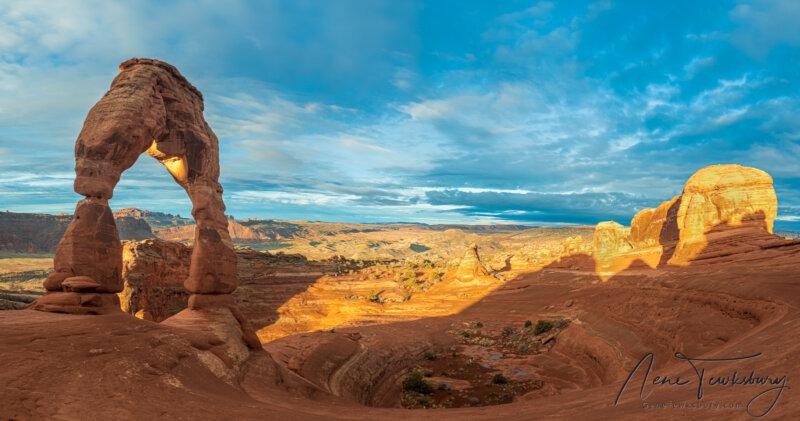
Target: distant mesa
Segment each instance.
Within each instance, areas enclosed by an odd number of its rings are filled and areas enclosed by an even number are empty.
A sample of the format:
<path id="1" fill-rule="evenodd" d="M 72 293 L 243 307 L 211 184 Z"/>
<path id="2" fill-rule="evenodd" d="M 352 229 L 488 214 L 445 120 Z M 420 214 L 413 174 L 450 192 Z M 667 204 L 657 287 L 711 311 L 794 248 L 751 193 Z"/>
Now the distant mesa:
<path id="1" fill-rule="evenodd" d="M 124 208 L 114 212 L 115 219 L 118 219 L 128 217 L 144 221 L 153 229 L 159 229 L 172 227 L 190 225 L 195 223 L 192 219 L 166 213 L 152 211 L 135 208 Z"/>

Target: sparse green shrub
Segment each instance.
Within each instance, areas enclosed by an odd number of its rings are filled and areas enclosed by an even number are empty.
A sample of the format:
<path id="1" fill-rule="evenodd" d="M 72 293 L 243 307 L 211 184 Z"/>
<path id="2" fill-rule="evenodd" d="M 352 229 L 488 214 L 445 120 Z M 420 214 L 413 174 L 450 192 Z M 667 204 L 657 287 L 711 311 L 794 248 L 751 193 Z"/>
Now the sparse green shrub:
<path id="1" fill-rule="evenodd" d="M 422 373 L 418 371 L 414 371 L 407 377 L 403 381 L 403 390 L 407 392 L 412 392 L 426 395 L 431 393 L 432 389 L 429 383 L 425 381 Z"/>
<path id="2" fill-rule="evenodd" d="M 534 329 L 534 333 L 535 335 L 539 335 L 545 333 L 549 331 L 553 328 L 553 324 L 551 322 L 543 320 L 539 320 L 536 325 Z"/>
<path id="3" fill-rule="evenodd" d="M 502 384 L 507 384 L 509 383 L 509 379 L 504 376 L 503 374 L 499 373 L 492 378 L 492 383 L 495 384 L 501 385 Z"/>
<path id="4" fill-rule="evenodd" d="M 469 325 L 470 328 L 475 329 L 482 328 L 483 326 L 482 322 L 476 321 L 475 322 L 471 322 Z"/>
<path id="5" fill-rule="evenodd" d="M 411 243 L 410 248 L 411 250 L 417 253 L 421 253 L 430 250 L 430 248 L 424 245 L 415 243 Z"/>
<path id="6" fill-rule="evenodd" d="M 523 327 L 528 328 L 532 326 L 532 321 L 530 320 L 526 320 Z"/>
<path id="7" fill-rule="evenodd" d="M 502 328 L 502 336 L 507 336 L 505 337 L 512 335 L 515 331 L 515 329 L 511 326 L 506 326 Z"/>
<path id="8" fill-rule="evenodd" d="M 450 388 L 450 386 L 446 383 L 441 383 L 438 385 L 438 389 L 441 390 L 449 390 Z"/>
<path id="9" fill-rule="evenodd" d="M 473 335 L 472 334 L 470 331 L 465 329 L 460 332 L 460 335 L 465 338 L 469 338 Z"/>
<path id="10" fill-rule="evenodd" d="M 377 292 L 373 290 L 369 292 L 368 297 L 368 301 L 376 303 L 381 304 L 383 303 L 383 299 L 380 295 L 382 291 Z"/>
<path id="11" fill-rule="evenodd" d="M 427 360 L 432 361 L 436 360 L 438 357 L 434 352 L 430 351 L 426 351 L 424 354 L 424 358 Z"/>

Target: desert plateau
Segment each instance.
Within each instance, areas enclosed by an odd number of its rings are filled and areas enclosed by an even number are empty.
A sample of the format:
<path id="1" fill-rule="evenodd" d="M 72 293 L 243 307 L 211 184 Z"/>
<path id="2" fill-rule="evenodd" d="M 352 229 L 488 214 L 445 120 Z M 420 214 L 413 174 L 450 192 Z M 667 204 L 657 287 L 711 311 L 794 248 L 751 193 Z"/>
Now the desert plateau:
<path id="1" fill-rule="evenodd" d="M 232 2 L 225 7 L 181 2 L 38 3 L 0 0 L 0 89 L 17 99 L 0 104 L 0 420 L 479 420 L 800 419 L 795 383 L 800 377 L 800 218 L 797 33 L 774 29 L 800 18 L 800 7 L 777 0 L 693 4 L 646 5 L 621 2 L 444 5 L 439 2 Z"/>

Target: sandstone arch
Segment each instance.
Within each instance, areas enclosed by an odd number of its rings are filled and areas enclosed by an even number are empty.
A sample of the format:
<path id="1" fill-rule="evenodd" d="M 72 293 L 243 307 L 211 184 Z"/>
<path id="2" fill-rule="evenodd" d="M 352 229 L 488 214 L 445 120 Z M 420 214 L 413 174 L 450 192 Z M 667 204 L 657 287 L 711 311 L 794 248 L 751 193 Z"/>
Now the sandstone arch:
<path id="1" fill-rule="evenodd" d="M 73 219 L 56 251 L 53 274 L 43 282 L 48 294 L 33 305 L 33 309 L 82 314 L 110 312 L 118 303 L 116 295 L 123 287 L 121 276 L 121 244 L 108 202 L 122 173 L 133 165 L 141 154 L 146 153 L 161 162 L 172 176 L 186 191 L 192 202 L 192 214 L 196 222 L 195 238 L 189 277 L 184 282 L 185 288 L 194 295 L 190 303 L 226 302 L 232 305 L 229 294 L 237 288 L 236 258 L 228 232 L 219 174 L 218 139 L 204 119 L 203 95 L 183 77 L 175 67 L 157 60 L 135 58 L 121 63 L 119 74 L 113 81 L 109 90 L 90 110 L 75 145 L 76 175 L 74 190 L 86 198 L 78 202 Z"/>

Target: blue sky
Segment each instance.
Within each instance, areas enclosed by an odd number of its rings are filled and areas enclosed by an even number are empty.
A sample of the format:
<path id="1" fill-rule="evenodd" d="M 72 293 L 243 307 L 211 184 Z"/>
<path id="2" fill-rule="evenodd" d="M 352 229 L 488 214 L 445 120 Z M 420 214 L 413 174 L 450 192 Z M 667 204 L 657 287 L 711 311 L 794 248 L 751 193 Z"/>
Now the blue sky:
<path id="1" fill-rule="evenodd" d="M 27 212 L 70 212 L 79 198 L 72 190 L 73 144 L 88 109 L 106 91 L 121 61 L 134 56 L 156 57 L 174 64 L 206 95 L 206 118 L 221 140 L 222 179 L 228 211 L 237 217 L 372 222 L 400 221 L 551 224 L 590 223 L 611 219 L 624 223 L 640 208 L 652 207 L 680 192 L 683 183 L 697 168 L 716 163 L 736 163 L 762 168 L 773 175 L 780 202 L 778 228 L 800 229 L 800 1 L 545 2 L 279 1 L 76 2 L 0 0 L 0 209 Z M 111 207 L 133 206 L 187 215 L 191 207 L 183 192 L 155 161 L 144 155 L 122 178 Z"/>

